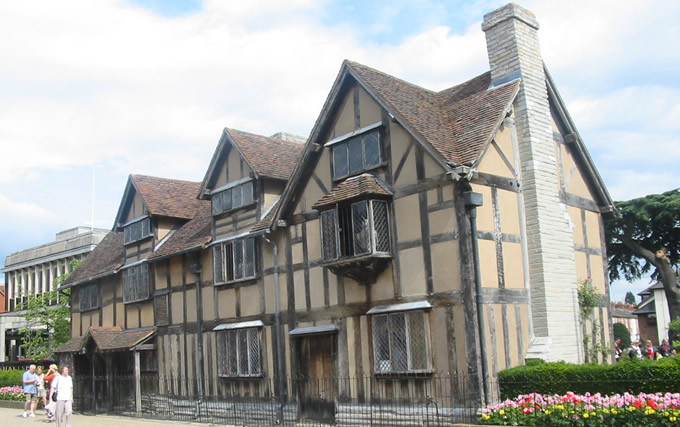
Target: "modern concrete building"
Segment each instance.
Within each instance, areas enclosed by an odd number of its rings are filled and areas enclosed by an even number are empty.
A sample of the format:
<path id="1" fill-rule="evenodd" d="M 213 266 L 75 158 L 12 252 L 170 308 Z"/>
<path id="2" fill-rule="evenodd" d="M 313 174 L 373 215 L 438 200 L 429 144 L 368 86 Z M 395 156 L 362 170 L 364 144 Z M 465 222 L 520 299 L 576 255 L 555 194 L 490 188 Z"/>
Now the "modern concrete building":
<path id="1" fill-rule="evenodd" d="M 4 312 L 0 317 L 0 360 L 15 360 L 22 356 L 20 329 L 25 328 L 24 313 L 20 309 L 30 296 L 40 294 L 55 289 L 53 285 L 55 279 L 71 270 L 71 261 L 83 258 L 92 251 L 109 231 L 100 229 L 92 229 L 88 227 L 76 227 L 57 233 L 55 241 L 42 245 L 13 253 L 6 257 L 4 267 L 1 272 L 5 274 Z"/>

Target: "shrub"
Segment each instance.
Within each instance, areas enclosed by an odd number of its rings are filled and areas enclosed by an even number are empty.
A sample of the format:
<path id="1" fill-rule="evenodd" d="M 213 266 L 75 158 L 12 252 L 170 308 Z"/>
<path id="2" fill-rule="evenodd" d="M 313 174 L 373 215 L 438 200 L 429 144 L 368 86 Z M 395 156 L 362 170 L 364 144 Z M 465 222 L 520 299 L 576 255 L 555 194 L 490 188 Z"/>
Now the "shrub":
<path id="1" fill-rule="evenodd" d="M 631 343 L 631 335 L 627 327 L 623 323 L 617 322 L 613 324 L 613 331 L 615 339 L 621 339 L 621 344 L 620 342 L 619 348 L 624 349 L 630 347 Z"/>
<path id="2" fill-rule="evenodd" d="M 25 370 L 19 369 L 11 369 L 7 370 L 0 370 L 0 387 L 22 385 L 22 376 Z"/>
<path id="3" fill-rule="evenodd" d="M 600 393 L 604 395 L 631 393 L 680 392 L 680 358 L 667 358 L 653 361 L 624 360 L 614 365 L 598 365 L 594 364 L 578 365 L 561 362 L 546 363 L 529 366 L 520 366 L 499 372 L 499 383 L 502 400 L 517 396 L 532 393 L 537 393 L 550 395 L 571 392 L 582 394 L 587 393 Z"/>

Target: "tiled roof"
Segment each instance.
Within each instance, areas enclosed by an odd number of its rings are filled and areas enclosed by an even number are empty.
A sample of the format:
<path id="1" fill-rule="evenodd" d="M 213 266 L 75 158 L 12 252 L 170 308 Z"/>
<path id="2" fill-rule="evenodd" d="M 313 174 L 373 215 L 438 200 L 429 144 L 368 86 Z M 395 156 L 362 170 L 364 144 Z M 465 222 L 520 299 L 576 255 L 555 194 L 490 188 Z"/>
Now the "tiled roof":
<path id="1" fill-rule="evenodd" d="M 655 305 L 650 303 L 654 301 L 651 297 L 652 301 L 644 301 L 638 306 L 641 307 L 632 313 L 636 315 L 641 314 L 645 314 L 656 313 Z"/>
<path id="2" fill-rule="evenodd" d="M 277 200 L 269 209 L 269 210 L 262 219 L 253 226 L 249 232 L 254 233 L 261 231 L 266 230 L 270 228 L 275 215 L 276 210 L 278 206 L 279 200 Z"/>
<path id="3" fill-rule="evenodd" d="M 490 73 L 485 73 L 466 82 L 439 92 L 434 92 L 409 83 L 355 62 L 345 61 L 350 70 L 384 103 L 397 114 L 439 152 L 446 161 L 458 164 L 470 164 L 477 160 L 482 150 L 514 98 L 519 86 L 518 81 L 490 89 Z"/>
<path id="4" fill-rule="evenodd" d="M 330 192 L 317 201 L 311 208 L 316 209 L 346 200 L 353 199 L 365 195 L 372 195 L 391 196 L 392 192 L 374 175 L 366 173 L 361 175 L 349 178 L 339 184 Z"/>
<path id="5" fill-rule="evenodd" d="M 211 239 L 211 227 L 212 221 L 210 200 L 201 200 L 201 204 L 195 217 L 183 225 L 170 236 L 154 253 L 150 258 L 151 259 L 167 256 L 189 249 L 201 246 L 206 243 Z"/>
<path id="6" fill-rule="evenodd" d="M 85 341 L 85 336 L 79 336 L 70 339 L 70 340 L 54 349 L 53 352 L 56 353 L 68 353 L 79 352 L 82 348 Z"/>
<path id="7" fill-rule="evenodd" d="M 177 218 L 190 219 L 194 217 L 201 203 L 196 196 L 202 183 L 168 179 L 139 175 L 131 175 L 130 178 L 135 188 L 139 193 L 143 199 L 151 215 L 163 216 Z"/>
<path id="8" fill-rule="evenodd" d="M 231 129 L 225 129 L 234 143 L 250 165 L 254 168 L 255 173 L 260 176 L 282 180 L 287 180 L 290 176 L 295 166 L 302 151 L 303 145 L 299 143 L 281 139 L 263 136 Z"/>
<path id="9" fill-rule="evenodd" d="M 151 336 L 156 332 L 156 328 L 152 328 L 124 330 L 119 326 L 113 327 L 90 327 L 87 335 L 92 337 L 98 349 L 102 351 L 126 350 L 140 343 Z"/>
<path id="10" fill-rule="evenodd" d="M 55 353 L 79 352 L 83 347 L 90 336 L 93 339 L 99 351 L 105 351 L 126 350 L 135 346 L 156 333 L 156 328 L 149 328 L 125 330 L 120 326 L 114 326 L 112 327 L 90 327 L 86 335 L 72 338 L 68 341 L 55 349 Z"/>
<path id="11" fill-rule="evenodd" d="M 84 259 L 80 265 L 63 284 L 62 287 L 67 287 L 73 284 L 93 277 L 112 272 L 119 268 L 124 262 L 124 254 L 123 233 L 110 231 L 88 256 Z"/>

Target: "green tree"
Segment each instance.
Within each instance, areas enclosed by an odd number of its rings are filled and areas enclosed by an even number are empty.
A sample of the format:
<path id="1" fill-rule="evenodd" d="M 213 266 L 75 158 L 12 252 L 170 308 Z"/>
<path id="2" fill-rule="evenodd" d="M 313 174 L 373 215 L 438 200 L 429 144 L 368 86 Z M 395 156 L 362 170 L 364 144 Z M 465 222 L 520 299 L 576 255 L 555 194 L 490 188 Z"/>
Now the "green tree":
<path id="1" fill-rule="evenodd" d="M 630 291 L 628 291 L 625 296 L 624 302 L 631 305 L 636 305 L 636 300 L 634 294 Z"/>
<path id="2" fill-rule="evenodd" d="M 621 339 L 620 348 L 623 349 L 630 347 L 631 343 L 631 336 L 630 332 L 626 326 L 623 323 L 617 322 L 613 324 L 613 331 L 615 339 Z"/>
<path id="3" fill-rule="evenodd" d="M 616 281 L 622 277 L 629 281 L 636 280 L 651 274 L 653 278 L 660 280 L 663 284 L 672 319 L 680 317 L 680 289 L 677 285 L 676 265 L 680 259 L 680 188 L 660 194 L 655 194 L 622 202 L 615 202 L 620 214 L 605 217 L 606 240 L 609 263 L 609 278 Z"/>
<path id="4" fill-rule="evenodd" d="M 29 297 L 25 307 L 26 311 L 24 317 L 27 322 L 27 326 L 21 330 L 24 338 L 22 345 L 28 357 L 37 360 L 53 357 L 52 350 L 67 341 L 71 335 L 70 312 L 70 290 L 58 291 L 56 290 L 73 272 L 80 264 L 81 260 L 72 260 L 71 265 L 71 271 L 56 278 L 53 285 L 53 290 L 37 295 Z"/>

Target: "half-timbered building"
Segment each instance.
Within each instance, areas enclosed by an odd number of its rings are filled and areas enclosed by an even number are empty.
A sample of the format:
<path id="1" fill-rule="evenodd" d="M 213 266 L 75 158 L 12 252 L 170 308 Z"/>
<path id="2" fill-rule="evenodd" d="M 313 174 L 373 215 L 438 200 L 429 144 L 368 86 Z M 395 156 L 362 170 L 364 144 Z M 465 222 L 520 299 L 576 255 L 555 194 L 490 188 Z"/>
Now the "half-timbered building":
<path id="1" fill-rule="evenodd" d="M 613 209 L 612 202 L 539 54 L 536 17 L 513 3 L 486 15 L 482 27 L 486 34 L 490 71 L 442 91 L 431 91 L 354 62 L 345 61 L 306 143 L 285 137 L 265 137 L 225 128 L 201 184 L 131 176 L 113 230 L 66 284 L 73 289 L 73 339 L 57 351 L 74 358 L 77 375 L 155 374 L 157 379 L 147 390 L 194 397 L 199 405 L 212 399 L 229 401 L 247 397 L 275 398 L 276 419 L 317 418 L 341 423 L 349 406 L 431 396 L 435 382 L 449 400 L 436 405 L 451 408 L 462 383 L 481 402 L 493 399 L 492 379 L 498 371 L 534 358 L 583 362 L 585 335 L 607 342 L 611 335 L 602 216 Z M 587 279 L 606 297 L 590 325 L 579 323 L 577 285 Z M 141 410 L 144 387 L 137 383 L 137 411 Z M 444 386 L 440 374 L 450 374 Z"/>

